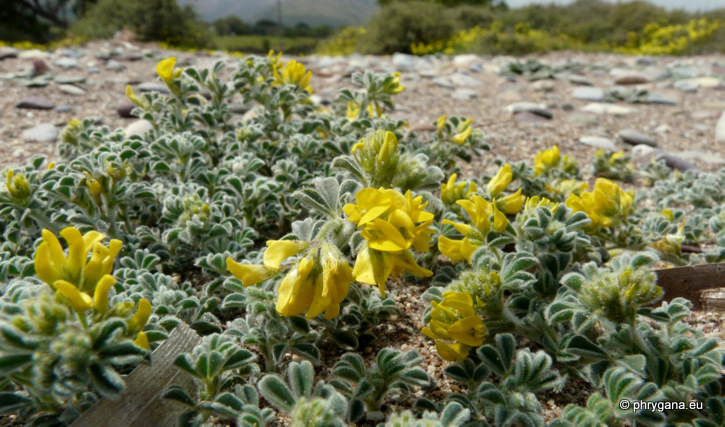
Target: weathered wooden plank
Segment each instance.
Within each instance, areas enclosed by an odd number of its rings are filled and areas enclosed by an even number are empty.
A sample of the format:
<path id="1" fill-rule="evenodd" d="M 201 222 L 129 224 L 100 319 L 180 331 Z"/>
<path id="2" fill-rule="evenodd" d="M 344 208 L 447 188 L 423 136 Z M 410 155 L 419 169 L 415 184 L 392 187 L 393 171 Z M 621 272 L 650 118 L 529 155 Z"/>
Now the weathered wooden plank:
<path id="1" fill-rule="evenodd" d="M 725 264 L 704 264 L 706 265 L 689 266 L 655 270 L 658 278 L 657 284 L 664 290 L 664 299 L 668 301 L 678 297 L 683 297 L 689 299 L 694 305 L 694 309 L 703 309 L 703 303 L 701 295 L 703 291 L 710 289 L 721 288 L 725 288 Z"/>
<path id="2" fill-rule="evenodd" d="M 72 424 L 73 427 L 128 427 L 175 426 L 178 415 L 186 409 L 181 403 L 161 398 L 161 392 L 170 384 L 179 384 L 187 390 L 194 390 L 195 386 L 190 376 L 177 369 L 173 363 L 178 354 L 191 351 L 201 341 L 201 337 L 183 322 L 173 330 L 168 339 L 152 353 L 152 365 L 139 365 L 126 379 L 126 388 L 117 400 L 101 399 Z"/>

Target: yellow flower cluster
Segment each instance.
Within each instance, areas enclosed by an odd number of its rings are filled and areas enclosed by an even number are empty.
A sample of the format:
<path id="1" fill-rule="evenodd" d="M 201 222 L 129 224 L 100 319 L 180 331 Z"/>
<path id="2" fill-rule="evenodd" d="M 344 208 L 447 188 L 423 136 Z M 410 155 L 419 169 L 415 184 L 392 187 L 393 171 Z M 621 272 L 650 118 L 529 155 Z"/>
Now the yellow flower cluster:
<path id="1" fill-rule="evenodd" d="M 313 91 L 309 83 L 313 74 L 309 71 L 307 71 L 303 64 L 300 63 L 295 60 L 291 60 L 282 67 L 278 64 L 272 67 L 276 83 L 282 85 L 297 85 L 311 94 Z"/>
<path id="2" fill-rule="evenodd" d="M 336 56 L 348 56 L 356 53 L 358 42 L 366 33 L 366 29 L 362 27 L 346 27 L 334 36 L 322 42 L 317 49 L 317 54 L 321 55 Z"/>
<path id="3" fill-rule="evenodd" d="M 430 228 L 434 215 L 424 210 L 428 203 L 422 203 L 422 196 L 413 198 L 409 190 L 405 195 L 393 189 L 364 188 L 356 194 L 356 204 L 347 204 L 343 208 L 349 220 L 357 225 L 366 241 L 366 247 L 359 252 L 353 271 L 354 280 L 372 285 L 377 285 L 383 297 L 385 297 L 385 286 L 389 276 L 401 274 L 405 270 L 419 277 L 430 277 L 432 272 L 419 266 L 409 248 L 413 248 L 420 252 L 426 252 L 430 246 L 428 242 L 430 234 L 434 232 Z"/>
<path id="4" fill-rule="evenodd" d="M 504 164 L 487 185 L 487 192 L 492 198 L 491 202 L 478 195 L 474 194 L 467 200 L 459 200 L 455 202 L 464 209 L 471 220 L 473 226 L 444 219 L 443 224 L 451 224 L 465 237 L 460 240 L 453 240 L 443 236 L 439 236 L 438 247 L 441 252 L 455 262 L 465 259 L 470 263 L 473 252 L 483 244 L 487 235 L 492 231 L 503 232 L 510 224 L 505 214 L 515 214 L 519 212 L 526 201 L 526 197 L 522 195 L 521 189 L 514 193 L 498 199 L 497 198 L 511 182 L 513 178 L 510 164 Z"/>
<path id="5" fill-rule="evenodd" d="M 436 343 L 436 349 L 443 359 L 450 361 L 459 361 L 467 358 L 470 348 L 482 345 L 485 334 L 485 330 L 482 319 L 474 312 L 472 296 L 465 292 L 459 292 L 447 291 L 443 294 L 444 298 L 440 303 L 434 302 L 429 327 L 422 328 L 422 333 L 430 338 L 434 339 Z"/>
<path id="6" fill-rule="evenodd" d="M 468 119 L 459 123 L 456 128 L 456 133 L 450 136 L 450 141 L 460 145 L 464 144 L 465 142 L 471 135 L 473 130 L 472 125 L 473 121 L 472 119 Z M 444 114 L 437 119 L 436 124 L 436 130 L 438 138 L 442 138 L 446 129 L 447 120 L 447 116 L 448 115 Z"/>
<path id="7" fill-rule="evenodd" d="M 244 286 L 251 286 L 270 278 L 286 266 L 281 265 L 287 259 L 309 249 L 305 256 L 291 268 L 280 284 L 277 294 L 276 311 L 283 316 L 293 316 L 305 313 L 306 318 L 313 318 L 324 312 L 325 318 L 332 319 L 340 313 L 340 304 L 346 297 L 353 278 L 351 269 L 346 259 L 334 245 L 324 242 L 319 244 L 302 241 L 282 240 L 275 241 L 269 240 L 263 256 L 263 265 L 241 264 L 228 257 L 226 262 L 230 272 L 241 281 Z"/>
<path id="8" fill-rule="evenodd" d="M 471 182 L 463 181 L 457 184 L 456 185 L 457 174 L 452 174 L 448 181 L 441 186 L 441 199 L 444 204 L 451 205 L 460 200 L 469 198 L 471 194 L 475 193 L 477 189 L 477 186 L 475 182 Z"/>
<path id="9" fill-rule="evenodd" d="M 35 270 L 38 277 L 49 285 L 58 295 L 63 297 L 65 303 L 81 315 L 92 308 L 95 313 L 103 315 L 108 312 L 108 293 L 117 280 L 112 275 L 113 263 L 122 246 L 122 241 L 112 239 L 107 247 L 100 243 L 106 236 L 96 231 L 91 231 L 83 235 L 75 227 L 66 227 L 60 234 L 68 244 L 68 255 L 66 256 L 58 239 L 52 232 L 46 229 L 42 231 L 43 242 L 39 246 L 35 254 Z M 127 330 L 138 335 L 135 341 L 137 345 L 148 348 L 148 339 L 141 330 L 151 315 L 151 303 L 143 298 L 139 301 L 137 310 L 133 317 L 128 321 Z"/>
<path id="10" fill-rule="evenodd" d="M 176 62 L 176 57 L 169 57 L 169 58 L 162 60 L 157 63 L 156 69 L 157 73 L 166 84 L 170 86 L 175 78 L 178 78 L 183 71 L 183 69 L 174 69 Z"/>
<path id="11" fill-rule="evenodd" d="M 630 31 L 627 42 L 623 46 L 615 48 L 614 52 L 639 55 L 675 55 L 684 53 L 688 47 L 701 41 L 708 40 L 720 27 L 720 21 L 702 18 L 692 20 L 685 24 L 663 25 L 656 23 L 647 24 L 641 35 Z"/>
<path id="12" fill-rule="evenodd" d="M 13 170 L 8 170 L 6 176 L 6 187 L 11 196 L 17 199 L 23 199 L 30 195 L 30 186 L 24 174 L 20 173 L 16 175 Z"/>
<path id="13" fill-rule="evenodd" d="M 633 210 L 634 194 L 632 191 L 624 191 L 615 183 L 604 178 L 598 178 L 595 183 L 595 189 L 591 192 L 584 192 L 579 196 L 572 194 L 566 201 L 566 205 L 571 208 L 576 212 L 584 212 L 588 215 L 592 222 L 590 227 L 594 229 L 602 227 L 608 227 L 620 224 L 626 219 L 629 213 Z"/>

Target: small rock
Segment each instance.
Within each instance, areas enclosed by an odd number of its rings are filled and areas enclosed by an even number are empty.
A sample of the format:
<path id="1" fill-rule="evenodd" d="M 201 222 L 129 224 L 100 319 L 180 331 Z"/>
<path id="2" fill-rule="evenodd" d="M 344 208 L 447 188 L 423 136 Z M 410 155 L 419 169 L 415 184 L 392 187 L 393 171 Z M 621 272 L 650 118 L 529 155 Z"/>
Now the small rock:
<path id="1" fill-rule="evenodd" d="M 675 169 L 682 171 L 693 170 L 697 171 L 698 167 L 692 163 L 676 155 L 667 152 L 663 152 L 654 157 L 658 160 L 665 160 L 665 162 L 670 168 Z"/>
<path id="2" fill-rule="evenodd" d="M 484 68 L 483 64 L 479 63 L 475 63 L 471 65 L 470 64 L 469 70 L 476 73 L 480 73 L 483 72 Z"/>
<path id="3" fill-rule="evenodd" d="M 623 129 L 619 131 L 618 136 L 626 143 L 633 145 L 647 145 L 653 147 L 657 147 L 657 141 L 653 138 L 643 133 L 636 130 L 630 129 Z"/>
<path id="4" fill-rule="evenodd" d="M 48 99 L 41 97 L 29 97 L 22 100 L 16 104 L 16 108 L 25 109 L 50 110 L 56 107 Z"/>
<path id="5" fill-rule="evenodd" d="M 617 151 L 618 149 L 615 143 L 611 140 L 607 138 L 595 136 L 585 136 L 578 139 L 580 143 L 608 151 Z"/>
<path id="6" fill-rule="evenodd" d="M 725 159 L 720 156 L 719 154 L 710 152 L 706 152 L 698 150 L 687 150 L 677 154 L 680 158 L 688 160 L 696 160 L 711 164 L 720 165 L 725 164 Z"/>
<path id="7" fill-rule="evenodd" d="M 697 166 L 685 159 L 676 155 L 645 145 L 637 145 L 631 149 L 631 154 L 636 163 L 640 165 L 650 163 L 653 159 L 657 161 L 664 160 L 668 167 L 682 171 L 693 170 L 698 170 Z"/>
<path id="8" fill-rule="evenodd" d="M 0 60 L 2 60 L 12 58 L 17 58 L 18 56 L 18 49 L 10 47 L 0 47 Z"/>
<path id="9" fill-rule="evenodd" d="M 560 108 L 565 111 L 573 111 L 575 108 L 573 104 L 569 103 L 565 103 L 561 104 Z"/>
<path id="10" fill-rule="evenodd" d="M 397 71 L 415 71 L 416 67 L 416 57 L 412 55 L 401 53 L 396 53 L 392 55 L 391 61 L 393 65 Z"/>
<path id="11" fill-rule="evenodd" d="M 67 84 L 63 84 L 58 86 L 59 90 L 64 93 L 67 94 L 75 96 L 81 96 L 86 94 L 85 90 L 76 86 Z"/>
<path id="12" fill-rule="evenodd" d="M 139 91 L 144 92 L 157 92 L 165 94 L 169 94 L 170 92 L 169 88 L 164 84 L 157 82 L 145 82 L 138 85 Z"/>
<path id="13" fill-rule="evenodd" d="M 125 69 L 125 65 L 124 65 L 119 62 L 115 60 L 109 60 L 106 64 L 106 68 L 112 71 L 121 71 Z"/>
<path id="14" fill-rule="evenodd" d="M 674 82 L 673 87 L 684 92 L 697 92 L 699 86 L 695 79 L 685 79 Z"/>
<path id="15" fill-rule="evenodd" d="M 124 134 L 128 137 L 137 135 L 143 137 L 147 133 L 153 129 L 152 123 L 146 120 L 137 120 L 127 126 L 124 130 Z"/>
<path id="16" fill-rule="evenodd" d="M 470 89 L 460 88 L 453 92 L 452 96 L 454 99 L 463 100 L 468 100 L 473 99 L 477 97 L 477 95 L 476 91 Z"/>
<path id="17" fill-rule="evenodd" d="M 599 123 L 599 119 L 596 115 L 592 114 L 584 113 L 572 113 L 566 116 L 566 121 L 569 123 L 580 126 L 597 126 Z"/>
<path id="18" fill-rule="evenodd" d="M 639 159 L 643 158 L 651 153 L 658 153 L 662 151 L 647 145 L 637 145 L 632 148 L 630 153 L 633 159 Z M 646 160 L 645 163 L 649 161 L 650 160 Z"/>
<path id="19" fill-rule="evenodd" d="M 596 114 L 605 114 L 621 116 L 628 115 L 636 111 L 635 109 L 628 107 L 621 106 L 612 104 L 600 103 L 590 103 L 582 108 L 582 111 L 586 112 L 590 112 Z"/>
<path id="20" fill-rule="evenodd" d="M 721 80 L 717 78 L 713 77 L 699 77 L 694 79 L 698 87 L 705 88 L 715 88 L 720 86 L 721 84 Z"/>
<path id="21" fill-rule="evenodd" d="M 433 79 L 433 83 L 440 87 L 442 87 L 448 89 L 454 89 L 455 85 L 448 79 L 444 77 L 438 77 Z"/>
<path id="22" fill-rule="evenodd" d="M 78 63 L 78 60 L 74 58 L 66 57 L 62 57 L 53 62 L 55 63 L 54 64 L 62 68 L 73 68 L 77 67 Z"/>
<path id="23" fill-rule="evenodd" d="M 452 84 L 456 86 L 473 87 L 481 86 L 483 84 L 476 79 L 462 73 L 455 73 L 450 76 L 450 80 Z"/>
<path id="24" fill-rule="evenodd" d="M 40 77 L 28 80 L 22 82 L 22 84 L 26 87 L 35 87 L 35 88 L 48 86 L 50 82 L 47 78 L 43 77 Z"/>
<path id="25" fill-rule="evenodd" d="M 534 91 L 545 92 L 552 92 L 555 88 L 555 84 L 550 80 L 541 80 L 537 81 L 532 84 L 532 88 Z"/>
<path id="26" fill-rule="evenodd" d="M 632 85 L 648 83 L 649 82 L 648 78 L 643 75 L 634 73 L 632 74 L 625 74 L 620 76 L 615 79 L 615 84 L 620 85 Z"/>
<path id="27" fill-rule="evenodd" d="M 514 113 L 514 118 L 516 122 L 523 123 L 547 122 L 549 119 L 543 116 L 534 113 L 529 111 L 521 111 Z"/>
<path id="28" fill-rule="evenodd" d="M 46 58 L 49 56 L 47 52 L 42 51 L 38 49 L 32 49 L 28 50 L 24 50 L 19 52 L 17 57 L 22 60 L 32 60 L 42 58 Z"/>
<path id="29" fill-rule="evenodd" d="M 134 118 L 137 116 L 135 116 L 131 113 L 132 111 L 136 106 L 134 103 L 130 102 L 123 104 L 116 108 L 116 111 L 119 116 L 123 118 Z"/>
<path id="30" fill-rule="evenodd" d="M 37 58 L 33 60 L 33 75 L 37 76 L 42 75 L 50 71 L 50 67 L 49 66 L 45 60 L 41 58 Z"/>
<path id="31" fill-rule="evenodd" d="M 553 112 L 547 109 L 544 105 L 531 102 L 516 102 L 518 103 L 511 104 L 506 107 L 505 108 L 507 112 L 514 114 L 525 111 L 541 116 L 547 119 L 553 118 Z"/>
<path id="32" fill-rule="evenodd" d="M 80 75 L 57 75 L 54 79 L 55 82 L 61 84 L 76 84 L 85 82 L 86 78 L 84 76 Z"/>
<path id="33" fill-rule="evenodd" d="M 715 132 L 715 137 L 716 141 L 721 142 L 725 141 L 725 112 L 724 110 L 716 125 Z"/>
<path id="34" fill-rule="evenodd" d="M 472 54 L 463 54 L 454 56 L 452 62 L 455 66 L 460 67 L 466 67 L 475 62 L 480 60 L 481 58 L 476 55 Z"/>
<path id="35" fill-rule="evenodd" d="M 57 138 L 59 133 L 57 129 L 53 124 L 49 123 L 45 123 L 33 127 L 22 132 L 21 136 L 25 140 L 29 142 L 54 142 Z"/>
<path id="36" fill-rule="evenodd" d="M 88 74 L 97 74 L 101 71 L 95 66 L 91 66 L 93 67 L 89 67 L 87 71 Z"/>
<path id="37" fill-rule="evenodd" d="M 648 97 L 648 102 L 653 104 L 676 105 L 680 102 L 678 101 L 680 100 L 662 93 L 651 93 Z"/>
<path id="38" fill-rule="evenodd" d="M 586 77 L 575 74 L 569 76 L 569 81 L 573 84 L 583 86 L 593 86 L 593 83 L 588 79 Z"/>
<path id="39" fill-rule="evenodd" d="M 600 101 L 604 99 L 605 95 L 603 90 L 599 88 L 580 86 L 582 87 L 577 87 L 573 90 L 572 95 L 576 99 L 592 101 Z"/>
<path id="40" fill-rule="evenodd" d="M 55 107 L 54 111 L 58 112 L 59 113 L 67 113 L 72 111 L 72 106 L 68 104 L 63 104 L 56 107 Z"/>

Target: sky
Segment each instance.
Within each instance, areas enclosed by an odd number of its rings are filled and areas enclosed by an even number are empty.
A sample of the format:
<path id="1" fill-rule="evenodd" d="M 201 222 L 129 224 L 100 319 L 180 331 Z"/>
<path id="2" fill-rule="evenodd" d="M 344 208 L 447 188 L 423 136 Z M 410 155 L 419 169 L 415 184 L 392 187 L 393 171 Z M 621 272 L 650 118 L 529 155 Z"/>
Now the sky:
<path id="1" fill-rule="evenodd" d="M 684 9 L 692 12 L 697 11 L 705 11 L 725 7 L 725 0 L 647 0 L 651 3 L 670 9 Z M 547 4 L 551 3 L 564 4 L 570 3 L 574 0 L 506 0 L 506 3 L 511 7 L 518 7 L 533 3 Z M 614 3 L 614 0 L 607 0 Z"/>

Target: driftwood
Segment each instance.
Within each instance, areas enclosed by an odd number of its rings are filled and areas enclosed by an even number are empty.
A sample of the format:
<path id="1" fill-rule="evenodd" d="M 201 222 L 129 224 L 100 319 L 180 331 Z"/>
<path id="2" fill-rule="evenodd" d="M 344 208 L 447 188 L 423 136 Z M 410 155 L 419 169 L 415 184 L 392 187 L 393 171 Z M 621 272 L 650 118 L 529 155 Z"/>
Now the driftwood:
<path id="1" fill-rule="evenodd" d="M 669 301 L 678 297 L 683 297 L 690 300 L 693 304 L 695 309 L 717 309 L 718 304 L 708 303 L 709 298 L 702 298 L 703 291 L 718 288 L 725 288 L 725 264 L 704 264 L 706 265 L 689 266 L 655 270 L 658 278 L 657 284 L 664 290 L 664 300 Z M 721 307 L 718 311 L 723 310 Z"/>
<path id="2" fill-rule="evenodd" d="M 183 322 L 173 330 L 168 339 L 152 353 L 152 365 L 140 365 L 125 379 L 126 387 L 117 400 L 102 398 L 71 425 L 75 427 L 124 427 L 175 426 L 180 413 L 187 407 L 178 402 L 161 398 L 162 391 L 169 385 L 178 384 L 188 390 L 193 390 L 195 386 L 190 376 L 177 369 L 173 363 L 178 354 L 191 351 L 202 339 Z"/>

